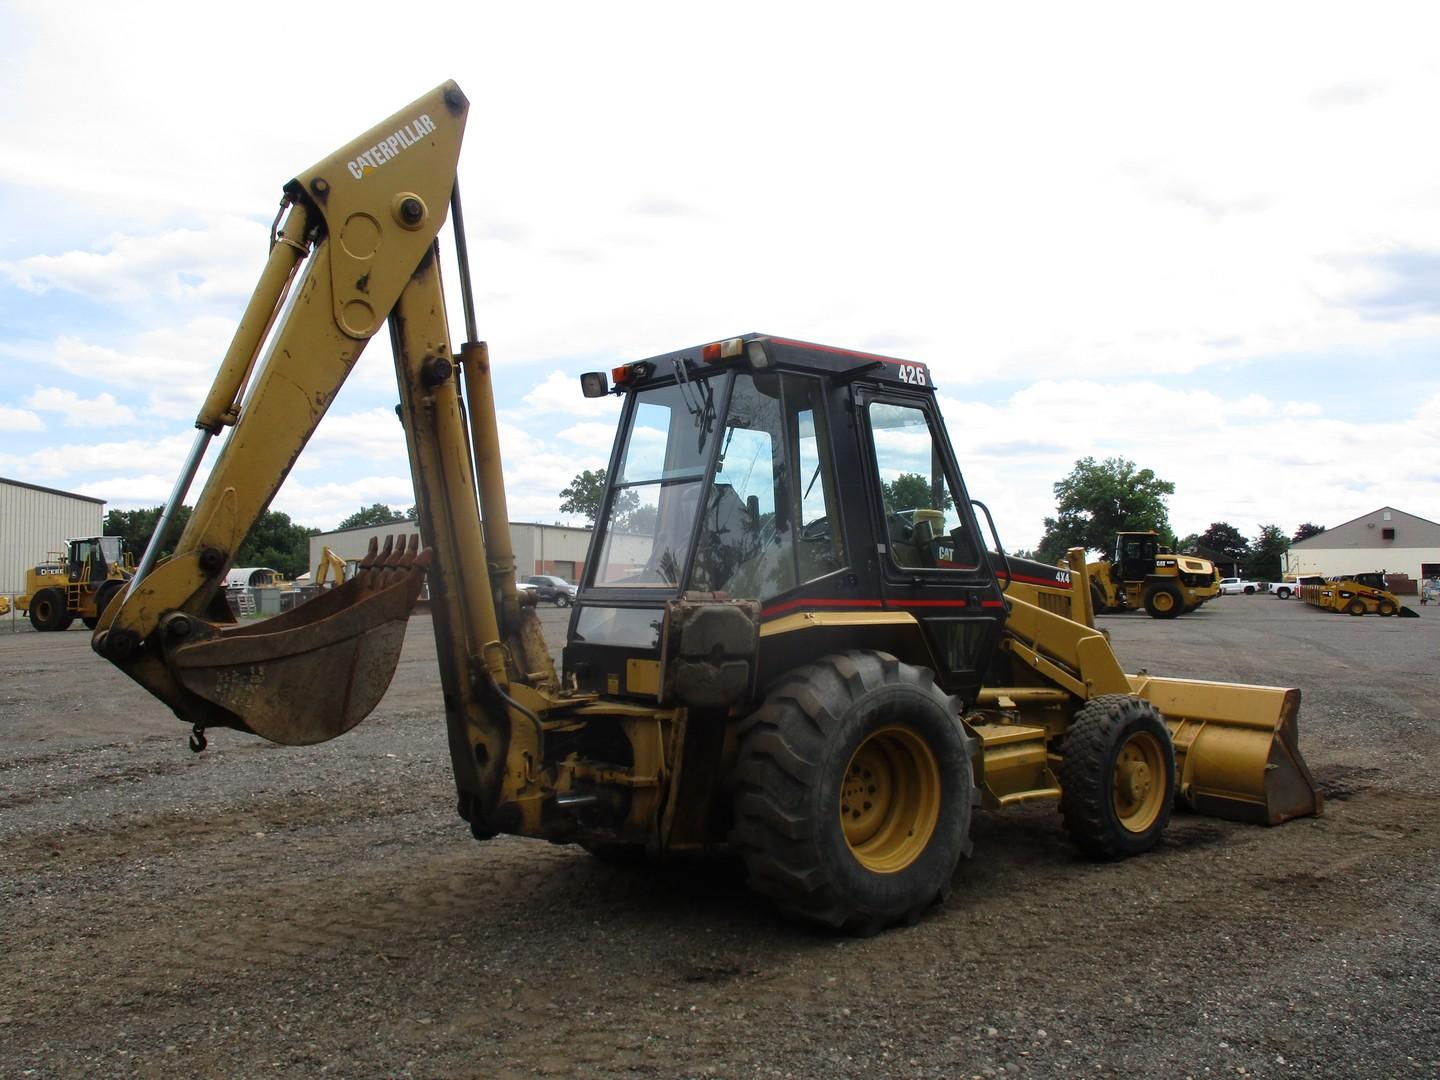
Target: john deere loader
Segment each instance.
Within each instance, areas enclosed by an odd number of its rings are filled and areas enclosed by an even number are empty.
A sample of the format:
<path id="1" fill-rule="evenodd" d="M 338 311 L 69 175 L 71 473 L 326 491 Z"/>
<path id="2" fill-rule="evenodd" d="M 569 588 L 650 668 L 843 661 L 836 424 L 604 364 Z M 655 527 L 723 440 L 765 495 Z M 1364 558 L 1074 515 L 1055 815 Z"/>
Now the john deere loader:
<path id="1" fill-rule="evenodd" d="M 1177 798 L 1201 812 L 1265 825 L 1320 811 L 1320 799 L 1297 745 L 1298 690 L 1127 675 L 1093 622 L 1086 566 L 1078 550 L 1063 569 L 1006 556 L 986 509 L 966 492 L 925 364 L 759 333 L 724 338 L 583 376 L 585 395 L 617 394 L 623 406 L 597 525 L 557 671 L 532 610 L 517 593 L 487 348 L 476 329 L 456 172 L 468 101 L 448 82 L 289 182 L 263 274 L 196 423 L 198 434 L 166 510 L 181 503 L 210 440 L 231 428 L 172 557 L 157 562 L 153 544 L 123 600 L 105 612 L 93 647 L 171 707 L 203 748 L 207 732 L 226 727 L 287 744 L 320 743 L 357 725 L 386 691 L 422 579 L 428 575 L 458 812 L 478 840 L 506 833 L 582 845 L 598 856 L 655 859 L 728 850 L 742 856 L 753 887 L 794 918 L 861 933 L 915 918 L 948 891 L 975 813 L 1044 799 L 1056 805 L 1075 844 L 1101 860 L 1146 852 L 1159 841 Z M 423 544 L 374 551 L 346 583 L 283 615 L 238 627 L 222 601 L 224 573 L 372 336 L 385 327 L 391 342 Z M 457 247 L 466 341 L 452 351 L 436 243 L 448 215 Z"/>
<path id="2" fill-rule="evenodd" d="M 26 591 L 16 600 L 17 609 L 26 612 L 34 630 L 43 632 L 67 630 L 78 617 L 87 628 L 94 629 L 107 605 L 124 587 L 134 569 L 122 537 L 92 537 L 67 540 L 65 552 L 52 552 L 48 561 L 30 568 L 26 571 Z"/>

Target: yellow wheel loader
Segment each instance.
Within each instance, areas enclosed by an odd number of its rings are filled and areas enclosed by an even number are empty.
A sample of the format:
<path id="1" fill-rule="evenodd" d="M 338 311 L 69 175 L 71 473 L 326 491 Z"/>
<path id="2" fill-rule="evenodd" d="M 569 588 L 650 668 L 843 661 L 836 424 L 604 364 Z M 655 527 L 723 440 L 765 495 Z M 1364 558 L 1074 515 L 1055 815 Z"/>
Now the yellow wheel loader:
<path id="1" fill-rule="evenodd" d="M 1049 799 L 1080 849 L 1104 859 L 1141 853 L 1158 843 L 1177 798 L 1202 812 L 1265 824 L 1320 811 L 1321 800 L 1297 746 L 1298 691 L 1126 675 L 1092 618 L 1087 570 L 1078 550 L 1064 569 L 1005 556 L 987 511 L 965 491 L 926 365 L 758 333 L 723 339 L 582 376 L 585 395 L 618 394 L 623 407 L 584 577 L 572 608 L 561 670 L 555 671 L 534 610 L 519 596 L 500 463 L 488 349 L 476 332 L 456 172 L 468 101 L 448 82 L 288 183 L 266 267 L 196 424 L 198 435 L 165 511 L 180 505 L 211 437 L 232 429 L 171 557 L 156 562 L 152 543 L 123 601 L 106 611 L 92 646 L 171 707 L 202 749 L 207 729 L 232 728 L 287 744 L 315 743 L 348 731 L 378 703 L 393 672 L 422 577 L 428 577 L 458 810 L 479 840 L 505 833 L 579 844 L 603 858 L 652 859 L 729 850 L 743 857 L 752 885 L 792 917 L 862 934 L 915 918 L 948 891 L 975 811 Z M 237 626 L 222 600 L 224 573 L 370 338 L 388 325 L 423 543 L 372 551 L 346 583 L 278 617 Z M 436 243 L 448 210 L 457 250 L 467 341 L 452 352 Z"/>
<path id="2" fill-rule="evenodd" d="M 1198 556 L 1178 555 L 1161 546 L 1156 531 L 1130 531 L 1117 533 L 1113 558 L 1088 564 L 1092 602 L 1096 612 L 1107 613 L 1144 609 L 1153 619 L 1170 619 L 1195 610 L 1219 594 L 1218 577 L 1211 562 Z"/>
<path id="3" fill-rule="evenodd" d="M 45 632 L 67 630 L 78 617 L 87 628 L 94 629 L 107 605 L 124 587 L 134 569 L 122 537 L 93 537 L 67 540 L 65 553 L 53 552 L 49 560 L 26 570 L 26 593 L 16 599 L 18 610 L 26 612 L 35 630 Z"/>

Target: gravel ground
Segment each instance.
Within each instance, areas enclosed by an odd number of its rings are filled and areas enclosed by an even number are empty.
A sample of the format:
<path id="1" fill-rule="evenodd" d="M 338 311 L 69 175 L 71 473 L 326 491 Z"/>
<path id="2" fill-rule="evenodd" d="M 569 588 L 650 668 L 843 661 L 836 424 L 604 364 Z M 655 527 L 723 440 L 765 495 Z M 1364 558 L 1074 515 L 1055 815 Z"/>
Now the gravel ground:
<path id="1" fill-rule="evenodd" d="M 1052 807 L 979 816 L 974 857 L 958 870 L 953 898 L 915 927 L 864 940 L 834 938 L 784 923 L 727 868 L 616 869 L 571 848 L 505 837 L 478 846 L 455 815 L 429 617 L 413 618 L 397 678 L 375 715 L 350 736 L 314 749 L 286 749 L 220 730 L 203 756 L 186 750 L 186 732 L 161 705 L 89 652 L 87 632 L 41 635 L 0 622 L 0 942 L 0 1074 L 7 1076 L 341 1075 L 345 1076 L 1032 1077 L 1440 1076 L 1440 1012 L 1432 973 L 1440 963 L 1438 611 L 1420 607 L 1421 620 L 1337 617 L 1266 596 L 1231 596 L 1170 624 L 1132 615 L 1101 618 L 1128 670 L 1302 687 L 1301 745 L 1329 797 L 1324 816 L 1270 829 L 1179 815 L 1156 852 L 1119 864 L 1091 864 L 1068 846 Z M 563 636 L 564 612 L 544 613 L 552 642 Z"/>

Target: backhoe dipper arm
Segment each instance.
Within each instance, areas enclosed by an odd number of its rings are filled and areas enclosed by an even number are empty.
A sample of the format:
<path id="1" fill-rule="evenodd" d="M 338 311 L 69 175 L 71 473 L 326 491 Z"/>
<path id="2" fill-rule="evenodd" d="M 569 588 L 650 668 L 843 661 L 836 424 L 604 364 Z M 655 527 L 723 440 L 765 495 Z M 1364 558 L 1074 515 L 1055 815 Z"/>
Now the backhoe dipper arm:
<path id="1" fill-rule="evenodd" d="M 514 662 L 504 645 L 485 556 L 458 366 L 450 350 L 435 242 L 452 197 L 468 102 L 454 83 L 445 83 L 285 185 L 288 214 L 273 241 L 270 258 L 196 423 L 200 435 L 166 513 L 181 502 L 210 436 L 234 425 L 172 556 L 158 563 L 159 531 L 123 601 L 110 605 L 96 630 L 93 646 L 171 707 L 187 724 L 236 727 L 288 745 L 318 742 L 348 730 L 377 704 L 393 674 L 410 608 L 429 573 L 452 736 L 475 785 L 496 794 L 504 785 L 478 772 L 502 770 L 513 743 L 538 743 L 538 724 L 502 701 L 520 695 L 532 712 L 543 706 L 529 687 L 509 684 L 529 661 Z M 389 319 L 404 423 L 424 543 L 373 554 L 350 581 L 276 618 L 237 627 L 225 601 L 222 582 L 240 544 L 271 501 L 370 338 Z M 494 415 L 477 415 L 472 407 L 468 426 L 488 428 L 475 436 L 494 443 Z M 538 747 L 518 746 L 538 760 Z"/>

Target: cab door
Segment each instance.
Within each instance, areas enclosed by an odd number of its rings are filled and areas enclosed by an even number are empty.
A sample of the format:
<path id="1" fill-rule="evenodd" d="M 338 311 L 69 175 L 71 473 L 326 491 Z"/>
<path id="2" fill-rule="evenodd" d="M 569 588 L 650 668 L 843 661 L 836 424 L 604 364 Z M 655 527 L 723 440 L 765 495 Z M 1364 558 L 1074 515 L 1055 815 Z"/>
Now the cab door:
<path id="1" fill-rule="evenodd" d="M 887 608 L 910 612 L 921 625 L 934 656 L 937 677 L 946 690 L 972 696 L 993 654 L 1003 622 L 1004 603 L 933 397 L 880 389 L 856 392 L 856 405 L 867 448 L 866 467 L 883 602 Z"/>

